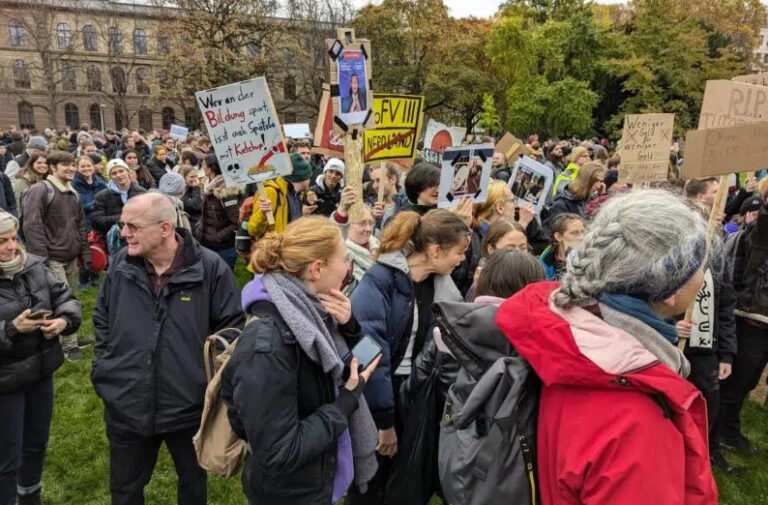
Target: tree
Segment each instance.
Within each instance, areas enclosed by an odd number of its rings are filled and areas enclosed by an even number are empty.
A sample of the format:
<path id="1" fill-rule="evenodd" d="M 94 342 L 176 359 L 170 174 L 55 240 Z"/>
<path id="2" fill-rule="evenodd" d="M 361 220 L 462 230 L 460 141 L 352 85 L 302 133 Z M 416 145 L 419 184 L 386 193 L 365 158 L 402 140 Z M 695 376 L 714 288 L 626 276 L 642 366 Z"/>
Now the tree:
<path id="1" fill-rule="evenodd" d="M 483 97 L 482 111 L 479 118 L 478 125 L 481 128 L 485 131 L 491 134 L 499 132 L 501 125 L 501 121 L 495 106 L 493 95 L 490 93 L 485 93 Z"/>

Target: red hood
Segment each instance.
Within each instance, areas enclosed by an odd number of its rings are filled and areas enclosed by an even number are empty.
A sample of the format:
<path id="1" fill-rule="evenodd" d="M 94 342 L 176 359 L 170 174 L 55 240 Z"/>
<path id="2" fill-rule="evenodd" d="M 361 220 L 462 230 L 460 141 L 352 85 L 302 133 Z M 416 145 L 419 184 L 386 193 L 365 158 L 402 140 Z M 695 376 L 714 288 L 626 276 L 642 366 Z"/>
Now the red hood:
<path id="1" fill-rule="evenodd" d="M 517 350 L 530 364 L 546 385 L 560 385 L 610 389 L 617 389 L 633 386 L 647 393 L 663 393 L 672 403 L 686 410 L 699 393 L 693 386 L 663 364 L 634 337 L 619 328 L 611 326 L 583 308 L 559 309 L 550 304 L 550 294 L 560 286 L 555 281 L 531 284 L 501 304 L 495 322 Z"/>

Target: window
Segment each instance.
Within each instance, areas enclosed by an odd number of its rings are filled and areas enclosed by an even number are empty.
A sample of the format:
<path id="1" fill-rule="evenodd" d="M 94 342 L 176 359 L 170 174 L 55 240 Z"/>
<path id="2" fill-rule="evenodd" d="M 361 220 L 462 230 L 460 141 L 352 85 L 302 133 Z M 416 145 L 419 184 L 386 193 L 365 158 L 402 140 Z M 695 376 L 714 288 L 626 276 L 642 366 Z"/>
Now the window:
<path id="1" fill-rule="evenodd" d="M 95 27 L 91 25 L 87 25 L 83 27 L 83 39 L 84 49 L 87 51 L 97 51 L 98 49 L 97 35 Z"/>
<path id="2" fill-rule="evenodd" d="M 123 109 L 123 106 L 118 104 L 115 108 L 114 116 L 115 120 L 115 129 L 121 129 L 127 127 L 127 123 L 126 119 L 127 115 Z"/>
<path id="3" fill-rule="evenodd" d="M 136 90 L 137 94 L 150 94 L 149 77 L 149 71 L 145 68 L 141 67 L 136 70 Z"/>
<path id="4" fill-rule="evenodd" d="M 284 124 L 289 124 L 296 123 L 297 119 L 296 117 L 296 113 L 292 112 L 287 112 L 283 114 L 285 119 Z"/>
<path id="5" fill-rule="evenodd" d="M 101 127 L 101 113 L 99 104 L 91 104 L 89 107 L 89 118 L 91 125 L 92 129 L 97 129 L 104 130 Z"/>
<path id="6" fill-rule="evenodd" d="M 133 34 L 134 40 L 134 50 L 135 54 L 147 54 L 147 38 L 146 31 L 142 29 L 135 29 Z"/>
<path id="7" fill-rule="evenodd" d="M 158 42 L 157 51 L 158 55 L 165 55 L 169 54 L 170 50 L 170 39 L 167 37 L 159 37 Z"/>
<path id="8" fill-rule="evenodd" d="M 285 76 L 283 83 L 283 95 L 285 100 L 296 100 L 296 82 L 294 76 Z"/>
<path id="9" fill-rule="evenodd" d="M 95 65 L 91 65 L 86 68 L 87 88 L 88 91 L 101 91 L 102 89 L 101 73 L 99 68 Z"/>
<path id="10" fill-rule="evenodd" d="M 160 88 L 165 89 L 168 87 L 169 81 L 169 75 L 167 71 L 165 70 L 159 70 L 157 73 L 157 78 Z"/>
<path id="11" fill-rule="evenodd" d="M 197 110 L 195 107 L 186 107 L 184 113 L 185 111 L 185 125 L 193 125 L 199 122 Z"/>
<path id="12" fill-rule="evenodd" d="M 80 125 L 79 116 L 79 111 L 76 105 L 71 103 L 64 104 L 65 124 L 73 129 L 77 129 Z"/>
<path id="13" fill-rule="evenodd" d="M 71 30 L 70 26 L 66 23 L 59 23 L 56 29 L 57 33 L 58 47 L 60 50 L 64 50 L 69 49 L 71 41 Z"/>
<path id="14" fill-rule="evenodd" d="M 139 128 L 150 132 L 153 128 L 153 122 L 152 111 L 148 109 L 141 109 L 138 114 Z"/>
<path id="15" fill-rule="evenodd" d="M 18 105 L 18 111 L 19 127 L 22 128 L 35 129 L 35 124 L 34 111 L 32 105 L 27 102 L 20 102 Z"/>
<path id="16" fill-rule="evenodd" d="M 114 54 L 122 53 L 123 47 L 122 33 L 120 29 L 116 27 L 110 27 L 108 31 L 109 51 Z"/>
<path id="17" fill-rule="evenodd" d="M 21 22 L 14 20 L 9 21 L 10 45 L 13 46 L 26 46 L 26 36 L 25 29 Z"/>
<path id="18" fill-rule="evenodd" d="M 175 110 L 171 107 L 164 107 L 162 110 L 162 128 L 165 130 L 170 130 L 171 124 L 175 124 Z"/>
<path id="19" fill-rule="evenodd" d="M 13 65 L 13 73 L 15 86 L 16 88 L 29 89 L 31 88 L 31 82 L 30 75 L 25 62 L 22 60 L 16 60 Z"/>
<path id="20" fill-rule="evenodd" d="M 110 74 L 112 82 L 112 88 L 114 93 L 126 93 L 127 84 L 125 71 L 120 67 L 116 67 L 111 68 Z"/>
<path id="21" fill-rule="evenodd" d="M 61 64 L 62 80 L 62 90 L 67 91 L 76 91 L 76 75 L 75 70 L 71 63 L 64 62 Z"/>
<path id="22" fill-rule="evenodd" d="M 257 43 L 253 41 L 249 41 L 246 46 L 248 53 L 250 57 L 255 58 L 259 56 L 260 54 L 260 48 Z"/>

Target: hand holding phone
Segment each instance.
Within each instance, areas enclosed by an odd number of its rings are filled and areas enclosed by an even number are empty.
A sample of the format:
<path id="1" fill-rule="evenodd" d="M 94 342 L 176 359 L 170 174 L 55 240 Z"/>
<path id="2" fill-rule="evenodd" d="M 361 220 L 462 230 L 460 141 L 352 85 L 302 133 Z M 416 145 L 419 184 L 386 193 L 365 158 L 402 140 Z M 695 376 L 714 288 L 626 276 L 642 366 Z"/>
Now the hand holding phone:
<path id="1" fill-rule="evenodd" d="M 27 317 L 28 319 L 37 320 L 44 320 L 51 316 L 53 314 L 52 311 L 43 309 L 44 310 L 37 310 L 30 313 Z"/>
<path id="2" fill-rule="evenodd" d="M 343 378 L 348 381 L 347 384 L 352 380 L 354 371 L 354 376 L 361 374 L 366 381 L 378 364 L 382 351 L 381 346 L 371 337 L 366 334 L 358 343 L 342 360 L 345 366 Z M 357 380 L 354 384 L 356 388 Z"/>

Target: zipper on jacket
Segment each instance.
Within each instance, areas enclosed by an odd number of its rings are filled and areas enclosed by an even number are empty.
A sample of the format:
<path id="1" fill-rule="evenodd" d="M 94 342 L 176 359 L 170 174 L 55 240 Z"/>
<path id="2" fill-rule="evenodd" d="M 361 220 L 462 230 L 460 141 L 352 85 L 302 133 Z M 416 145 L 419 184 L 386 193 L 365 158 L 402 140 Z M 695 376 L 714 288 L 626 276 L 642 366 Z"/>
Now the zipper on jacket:
<path id="1" fill-rule="evenodd" d="M 446 329 L 446 334 L 454 344 L 467 354 L 480 368 L 484 367 L 482 360 L 453 332 L 439 309 L 433 310 L 436 320 L 440 323 L 441 329 Z"/>
<path id="2" fill-rule="evenodd" d="M 521 448 L 522 455 L 525 463 L 531 491 L 531 504 L 536 505 L 536 487 L 532 456 L 530 446 L 525 435 L 521 434 L 518 438 Z"/>

